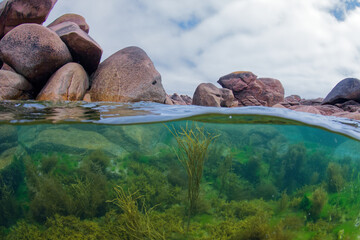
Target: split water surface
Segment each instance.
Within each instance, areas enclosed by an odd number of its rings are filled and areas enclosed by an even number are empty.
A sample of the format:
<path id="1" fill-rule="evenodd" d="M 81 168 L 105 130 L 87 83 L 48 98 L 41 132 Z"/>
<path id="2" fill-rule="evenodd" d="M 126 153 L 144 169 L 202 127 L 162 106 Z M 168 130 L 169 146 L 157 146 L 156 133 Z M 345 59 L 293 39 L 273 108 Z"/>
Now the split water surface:
<path id="1" fill-rule="evenodd" d="M 288 110 L 257 107 L 227 109 L 187 106 L 168 106 L 150 103 L 125 104 L 103 103 L 71 103 L 3 102 L 0 106 L 0 239 L 274 239 L 360 239 L 360 122 L 295 112 Z"/>

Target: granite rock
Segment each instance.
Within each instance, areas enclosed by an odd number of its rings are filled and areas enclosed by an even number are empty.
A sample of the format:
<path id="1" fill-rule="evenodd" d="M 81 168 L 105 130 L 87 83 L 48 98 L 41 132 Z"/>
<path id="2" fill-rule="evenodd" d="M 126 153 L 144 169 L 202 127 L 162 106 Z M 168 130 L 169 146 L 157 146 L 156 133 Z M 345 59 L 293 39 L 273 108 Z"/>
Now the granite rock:
<path id="1" fill-rule="evenodd" d="M 37 24 L 23 24 L 10 31 L 0 42 L 0 56 L 2 60 L 11 66 L 17 72 L 23 76 L 36 87 L 41 89 L 52 74 L 59 68 L 65 64 L 72 61 L 71 55 L 67 47 L 56 33 L 47 28 Z"/>
<path id="2" fill-rule="evenodd" d="M 16 73 L 9 71 L 4 70 L 0 70 L 0 100 L 21 100 L 30 99 L 32 96 L 32 92 L 33 88 L 31 84 L 22 76 Z"/>
<path id="3" fill-rule="evenodd" d="M 146 53 L 141 49 L 137 47 L 128 47 L 117 52 L 101 63 L 91 79 L 92 85 L 90 92 L 92 101 L 103 101 L 128 102 L 149 101 L 163 103 L 165 102 L 166 94 L 161 82 L 161 76 Z"/>
<path id="4" fill-rule="evenodd" d="M 99 44 L 94 40 L 75 23 L 68 21 L 55 25 L 49 28 L 56 32 L 61 39 L 66 45 L 70 51 L 72 55 L 74 61 L 80 63 L 89 74 L 90 75 L 96 70 L 100 62 L 101 57 L 103 51 Z"/>
<path id="5" fill-rule="evenodd" d="M 75 101 L 81 101 L 83 98 L 86 91 L 89 87 L 89 79 L 85 71 L 82 66 L 76 63 L 68 63 L 59 69 L 49 80 L 45 86 L 37 96 L 37 100 L 52 100 Z"/>

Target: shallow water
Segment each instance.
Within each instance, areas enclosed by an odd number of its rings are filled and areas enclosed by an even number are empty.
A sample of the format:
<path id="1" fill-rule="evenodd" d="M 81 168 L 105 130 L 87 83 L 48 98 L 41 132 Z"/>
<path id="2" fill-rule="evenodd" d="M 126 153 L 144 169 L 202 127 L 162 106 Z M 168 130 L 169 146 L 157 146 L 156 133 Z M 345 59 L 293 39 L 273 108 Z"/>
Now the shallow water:
<path id="1" fill-rule="evenodd" d="M 0 239 L 21 239 L 29 235 L 33 239 L 357 239 L 360 234 L 360 127 L 357 121 L 300 113 L 287 110 L 258 107 L 227 109 L 187 106 L 171 106 L 149 103 L 125 104 L 103 103 L 68 103 L 2 102 L 0 109 Z M 198 168 L 197 172 L 191 172 L 190 160 L 194 160 L 193 169 Z M 193 190 L 192 194 L 198 197 L 189 198 L 189 188 Z M 209 144 L 208 149 L 203 145 L 207 140 Z M 201 156 L 206 157 L 202 166 Z M 193 183 L 195 175 L 199 179 Z"/>

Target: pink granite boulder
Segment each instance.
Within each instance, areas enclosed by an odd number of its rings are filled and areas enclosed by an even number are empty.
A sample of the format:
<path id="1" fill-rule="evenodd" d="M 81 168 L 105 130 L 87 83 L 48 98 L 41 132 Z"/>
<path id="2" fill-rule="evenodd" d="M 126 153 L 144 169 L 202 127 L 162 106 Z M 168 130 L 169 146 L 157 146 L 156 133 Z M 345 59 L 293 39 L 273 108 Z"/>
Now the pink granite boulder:
<path id="1" fill-rule="evenodd" d="M 224 107 L 233 107 L 237 106 L 237 103 L 231 90 L 227 89 L 220 89 L 211 83 L 201 83 L 196 89 L 194 93 L 193 100 L 192 104 L 195 105 L 205 106 Z"/>
<path id="2" fill-rule="evenodd" d="M 57 1 L 58 0 L 5 0 L 0 3 L 0 39 L 11 30 L 17 26 L 24 23 L 33 23 L 42 24 L 47 18 L 51 10 Z"/>
<path id="3" fill-rule="evenodd" d="M 146 53 L 141 49 L 137 47 L 128 47 L 117 52 L 101 63 L 92 77 L 92 86 L 90 92 L 92 101 L 103 101 L 126 102 L 149 101 L 163 103 L 165 102 L 166 94 L 161 82 L 161 76 Z"/>
<path id="4" fill-rule="evenodd" d="M 238 101 L 240 106 L 266 106 L 270 107 L 276 104 L 284 101 L 284 89 L 280 81 L 276 79 L 268 78 L 257 78 L 257 76 L 250 72 L 235 72 L 222 77 L 221 77 L 218 82 L 222 87 L 232 90 L 235 97 Z"/>
<path id="5" fill-rule="evenodd" d="M 41 88 L 56 70 L 65 64 L 72 61 L 71 55 L 68 49 L 64 43 L 56 33 L 46 27 L 36 24 L 23 24 L 10 31 L 0 42 L 0 55 L 1 59 L 15 69 L 15 71 L 22 75 L 37 88 Z"/>
<path id="6" fill-rule="evenodd" d="M 180 95 L 176 93 L 172 94 L 174 95 L 167 95 L 166 98 L 165 104 L 172 105 L 191 105 L 192 103 L 192 98 L 186 95 Z"/>
<path id="7" fill-rule="evenodd" d="M 45 86 L 37 96 L 37 100 L 51 100 L 76 101 L 81 101 L 85 95 L 86 91 L 89 87 L 89 79 L 85 71 L 82 66 L 76 63 L 68 63 L 55 72 L 49 80 Z"/>
<path id="8" fill-rule="evenodd" d="M 89 33 L 89 26 L 86 22 L 85 18 L 80 15 L 71 13 L 69 14 L 65 14 L 61 16 L 48 25 L 47 27 L 52 27 L 61 23 L 66 22 L 72 22 L 77 24 L 84 32 Z"/>
<path id="9" fill-rule="evenodd" d="M 0 100 L 19 100 L 30 99 L 32 94 L 31 93 L 33 89 L 32 85 L 22 76 L 16 73 L 10 71 L 0 70 Z"/>
<path id="10" fill-rule="evenodd" d="M 99 64 L 102 54 L 102 49 L 99 44 L 94 41 L 87 33 L 80 29 L 80 28 L 76 23 L 70 22 L 64 22 L 49 28 L 57 33 L 61 39 L 67 46 L 70 51 L 75 62 L 79 62 L 90 75 L 96 70 Z"/>

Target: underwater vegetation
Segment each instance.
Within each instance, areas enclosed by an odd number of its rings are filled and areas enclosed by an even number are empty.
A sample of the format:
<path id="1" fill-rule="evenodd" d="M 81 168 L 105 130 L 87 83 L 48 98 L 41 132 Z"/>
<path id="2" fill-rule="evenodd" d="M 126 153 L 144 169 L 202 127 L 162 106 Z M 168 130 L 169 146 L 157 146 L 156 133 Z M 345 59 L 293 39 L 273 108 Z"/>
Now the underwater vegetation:
<path id="1" fill-rule="evenodd" d="M 309 128 L 305 134 L 295 135 L 298 126 L 292 126 L 294 131 L 279 131 L 283 127 L 252 125 L 247 126 L 199 123 L 180 122 L 151 125 L 152 136 L 159 136 L 149 146 L 135 147 L 138 143 L 147 144 L 143 140 L 136 142 L 142 134 L 146 134 L 147 128 L 144 124 L 138 130 L 135 125 L 128 129 L 123 125 L 121 133 L 136 130 L 137 137 L 118 156 L 110 149 L 90 149 L 81 153 L 67 152 L 61 146 L 52 148 L 47 152 L 24 148 L 19 144 L 10 164 L 0 169 L 0 239 L 176 239 L 194 239 L 275 240 L 358 239 L 360 232 L 360 159 L 342 154 L 336 154 L 336 143 L 323 145 L 303 137 L 317 135 L 317 139 L 321 138 L 320 131 Z M 112 144 L 117 144 L 116 138 L 122 135 L 118 133 L 109 134 L 114 129 L 110 126 L 82 125 L 76 127 L 88 131 L 104 132 L 111 137 Z M 44 131 L 51 125 L 38 127 L 30 125 L 19 128 L 25 132 Z M 350 141 L 358 142 L 336 135 L 340 144 Z M 118 142 L 119 149 L 125 140 L 121 138 Z M 17 144 L 12 138 L 10 148 Z M 54 130 L 62 128 L 60 124 Z M 16 135 L 12 127 L 12 136 Z"/>
<path id="2" fill-rule="evenodd" d="M 188 189 L 188 200 L 189 204 L 188 209 L 188 229 L 190 222 L 190 217 L 196 213 L 198 206 L 198 202 L 200 191 L 200 185 L 203 173 L 204 164 L 208 153 L 209 146 L 218 136 L 209 133 L 205 133 L 204 128 L 200 128 L 199 126 L 193 126 L 189 128 L 187 124 L 185 128 L 181 127 L 180 130 L 173 129 L 173 131 L 170 130 L 177 142 L 179 149 L 177 157 L 187 173 Z"/>

